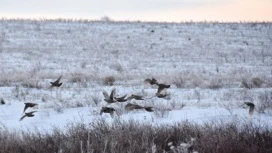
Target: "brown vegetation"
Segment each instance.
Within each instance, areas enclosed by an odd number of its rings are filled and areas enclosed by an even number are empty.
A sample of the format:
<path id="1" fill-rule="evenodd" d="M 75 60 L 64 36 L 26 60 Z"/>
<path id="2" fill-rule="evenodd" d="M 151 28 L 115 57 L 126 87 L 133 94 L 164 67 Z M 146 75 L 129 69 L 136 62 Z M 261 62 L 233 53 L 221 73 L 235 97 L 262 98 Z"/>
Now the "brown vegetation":
<path id="1" fill-rule="evenodd" d="M 5 128 L 1 128 L 0 133 L 0 152 L 10 153 L 13 152 L 37 152 L 41 153 L 54 152 L 58 153 L 61 152 L 69 153 L 78 152 L 109 152 L 113 153 L 128 152 L 138 153 L 149 152 L 174 152 L 170 149 L 177 148 L 183 149 L 180 144 L 188 143 L 192 138 L 195 140 L 188 150 L 189 151 L 195 151 L 203 153 L 256 153 L 258 152 L 267 153 L 272 151 L 272 130 L 261 125 L 253 125 L 249 123 L 240 124 L 236 123 L 232 123 L 224 124 L 220 122 L 212 122 L 202 125 L 198 125 L 186 122 L 170 125 L 153 126 L 148 124 L 131 121 L 126 122 L 117 120 L 110 125 L 104 120 L 100 120 L 91 124 L 73 123 L 67 125 L 67 129 L 54 128 L 51 133 L 35 131 L 21 132 L 11 132 Z"/>

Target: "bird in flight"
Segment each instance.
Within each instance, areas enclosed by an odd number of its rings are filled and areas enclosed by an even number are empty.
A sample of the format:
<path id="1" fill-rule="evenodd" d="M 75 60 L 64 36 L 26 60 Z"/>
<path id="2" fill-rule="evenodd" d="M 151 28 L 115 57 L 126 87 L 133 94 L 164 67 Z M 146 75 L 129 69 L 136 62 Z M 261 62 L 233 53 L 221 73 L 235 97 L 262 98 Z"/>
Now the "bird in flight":
<path id="1" fill-rule="evenodd" d="M 252 115 L 254 111 L 255 106 L 256 105 L 251 102 L 244 102 L 244 104 L 246 104 L 249 108 L 249 114 Z"/>
<path id="2" fill-rule="evenodd" d="M 25 112 L 25 114 L 18 120 L 21 121 L 26 117 L 33 117 L 35 112 L 38 112 L 36 111 L 33 111 L 29 112 Z"/>
<path id="3" fill-rule="evenodd" d="M 116 90 L 114 87 L 111 92 L 110 97 L 106 91 L 104 91 L 102 92 L 104 96 L 105 99 L 103 100 L 105 101 L 109 104 L 117 102 L 116 98 L 115 97 Z"/>
<path id="4" fill-rule="evenodd" d="M 60 82 L 60 80 L 62 77 L 61 75 L 56 81 L 52 82 L 49 83 L 51 83 L 51 87 L 59 87 L 63 84 Z"/>
<path id="5" fill-rule="evenodd" d="M 24 113 L 25 112 L 27 108 L 36 106 L 37 105 L 39 104 L 35 103 L 28 102 L 23 104 L 25 104 L 25 106 L 23 112 Z"/>
<path id="6" fill-rule="evenodd" d="M 151 85 L 157 84 L 158 83 L 156 79 L 154 78 L 150 78 L 152 79 L 148 78 L 144 80 L 144 83 L 149 83 Z"/>
<path id="7" fill-rule="evenodd" d="M 156 95 L 158 98 L 163 98 L 169 95 L 169 94 L 166 93 L 166 89 L 171 87 L 169 86 L 171 85 L 161 84 L 157 83 L 158 89 Z"/>

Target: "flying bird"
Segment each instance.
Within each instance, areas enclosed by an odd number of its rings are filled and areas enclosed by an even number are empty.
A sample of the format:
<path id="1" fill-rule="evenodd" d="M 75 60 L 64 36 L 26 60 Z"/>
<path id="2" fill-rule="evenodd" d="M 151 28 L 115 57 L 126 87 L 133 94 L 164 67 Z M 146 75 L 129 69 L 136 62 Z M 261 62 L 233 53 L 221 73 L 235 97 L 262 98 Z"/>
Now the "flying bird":
<path id="1" fill-rule="evenodd" d="M 246 104 L 249 108 L 249 114 L 252 115 L 254 111 L 255 106 L 256 105 L 251 102 L 244 102 L 244 104 Z"/>
<path id="2" fill-rule="evenodd" d="M 113 117 L 115 110 L 114 108 L 110 107 L 102 107 L 101 112 L 100 110 L 100 115 L 102 115 L 104 113 L 110 113 L 111 117 Z"/>
<path id="3" fill-rule="evenodd" d="M 125 107 L 126 110 L 142 109 L 144 109 L 149 112 L 153 112 L 152 108 L 154 107 L 148 107 L 142 106 L 135 104 L 128 103 Z"/>
<path id="4" fill-rule="evenodd" d="M 39 105 L 37 103 L 33 103 L 27 102 L 29 103 L 24 103 L 25 105 L 23 113 L 24 113 L 27 108 L 37 106 L 35 105 Z"/>
<path id="5" fill-rule="evenodd" d="M 33 117 L 35 112 L 38 112 L 36 111 L 30 111 L 32 112 L 27 112 L 18 120 L 21 121 L 26 117 Z"/>
<path id="6" fill-rule="evenodd" d="M 49 83 L 51 83 L 51 87 L 59 87 L 63 84 L 60 82 L 60 80 L 62 77 L 61 75 L 56 81 L 52 82 Z"/>
<path id="7" fill-rule="evenodd" d="M 2 97 L 1 100 L 1 104 L 3 104 L 4 106 L 5 102 L 3 98 Z"/>
<path id="8" fill-rule="evenodd" d="M 171 87 L 169 86 L 171 85 L 161 84 L 157 83 L 156 86 L 157 84 L 158 88 L 156 95 L 158 98 L 163 98 L 169 95 L 169 94 L 166 93 L 166 89 Z"/>
<path id="9" fill-rule="evenodd" d="M 102 92 L 104 96 L 105 99 L 104 99 L 107 103 L 111 104 L 109 103 L 113 103 L 117 102 L 116 98 L 115 97 L 116 90 L 114 87 L 111 92 L 110 97 L 106 91 L 104 91 Z"/>
<path id="10" fill-rule="evenodd" d="M 149 79 L 150 78 L 146 79 L 145 78 L 144 83 L 148 84 L 146 83 L 149 83 L 151 85 L 157 84 L 158 83 L 156 79 L 155 78 Z"/>

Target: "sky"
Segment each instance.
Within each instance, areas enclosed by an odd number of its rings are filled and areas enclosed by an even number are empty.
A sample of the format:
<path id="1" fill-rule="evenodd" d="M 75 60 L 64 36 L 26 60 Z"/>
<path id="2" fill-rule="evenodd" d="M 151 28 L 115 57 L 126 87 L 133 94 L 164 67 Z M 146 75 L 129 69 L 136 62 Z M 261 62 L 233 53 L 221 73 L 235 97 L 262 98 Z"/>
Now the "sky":
<path id="1" fill-rule="evenodd" d="M 96 20 L 106 16 L 113 20 L 150 21 L 171 22 L 194 21 L 212 21 L 229 22 L 252 21 L 272 21 L 272 0 L 96 0 L 98 1 L 92 0 L 0 0 L 0 18 L 11 18 L 60 18 L 83 19 L 92 19 Z"/>

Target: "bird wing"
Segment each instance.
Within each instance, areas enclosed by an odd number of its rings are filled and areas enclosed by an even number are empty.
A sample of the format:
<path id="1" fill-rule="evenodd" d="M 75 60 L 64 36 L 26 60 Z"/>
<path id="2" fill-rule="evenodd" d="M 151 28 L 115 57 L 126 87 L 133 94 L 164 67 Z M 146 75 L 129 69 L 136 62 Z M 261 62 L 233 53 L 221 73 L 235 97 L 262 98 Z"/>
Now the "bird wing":
<path id="1" fill-rule="evenodd" d="M 160 93 L 164 90 L 166 90 L 163 86 L 159 86 L 158 91 L 157 89 L 157 94 L 162 94 Z"/>
<path id="2" fill-rule="evenodd" d="M 26 103 L 24 109 L 23 114 L 28 107 L 28 105 Z"/>
<path id="3" fill-rule="evenodd" d="M 102 115 L 104 110 L 104 107 L 102 107 L 102 109 L 100 111 L 100 115 Z"/>
<path id="4" fill-rule="evenodd" d="M 110 114 L 113 119 L 114 116 L 114 112 L 112 111 L 111 110 Z"/>
<path id="5" fill-rule="evenodd" d="M 153 79 L 151 80 L 154 84 L 158 83 L 156 79 L 155 78 L 151 78 Z"/>
<path id="6" fill-rule="evenodd" d="M 115 98 L 116 88 L 113 88 L 110 95 L 110 99 L 113 100 Z"/>
<path id="7" fill-rule="evenodd" d="M 134 108 L 137 109 L 143 109 L 145 107 L 139 106 L 141 105 L 134 104 Z"/>
<path id="8" fill-rule="evenodd" d="M 142 109 L 143 107 L 139 105 L 135 104 L 130 104 L 132 103 L 126 105 L 128 106 L 128 107 L 132 109 Z"/>
<path id="9" fill-rule="evenodd" d="M 55 82 L 55 83 L 59 83 L 61 78 L 63 77 L 61 75 Z"/>
<path id="10" fill-rule="evenodd" d="M 126 111 L 127 110 L 132 110 L 133 108 L 132 107 L 133 105 L 129 103 L 125 106 Z"/>
<path id="11" fill-rule="evenodd" d="M 132 94 L 131 96 L 135 99 L 139 99 L 143 98 L 143 96 L 137 95 Z"/>
<path id="12" fill-rule="evenodd" d="M 130 94 L 129 97 L 128 95 L 126 99 L 129 100 L 134 99 L 135 95 L 134 97 L 134 94 Z"/>
<path id="13" fill-rule="evenodd" d="M 125 100 L 125 99 L 127 95 L 127 94 L 121 97 L 116 98 L 117 101 L 121 101 Z"/>
<path id="14" fill-rule="evenodd" d="M 27 115 L 23 115 L 19 120 L 20 121 L 22 121 L 26 116 Z"/>
<path id="15" fill-rule="evenodd" d="M 249 109 L 249 114 L 252 115 L 254 110 L 254 106 L 250 106 Z"/>
<path id="16" fill-rule="evenodd" d="M 110 99 L 110 98 L 107 92 L 105 91 L 102 92 L 105 99 Z"/>

